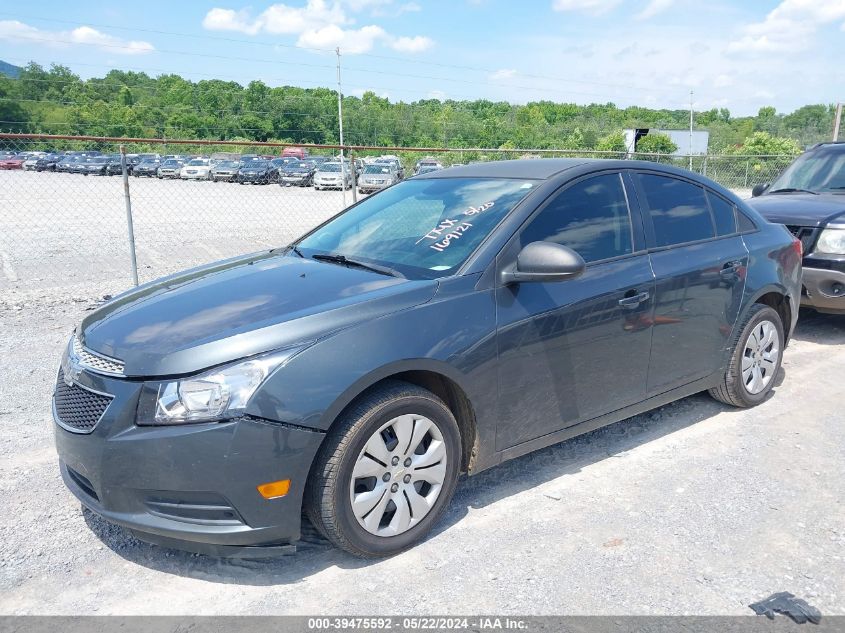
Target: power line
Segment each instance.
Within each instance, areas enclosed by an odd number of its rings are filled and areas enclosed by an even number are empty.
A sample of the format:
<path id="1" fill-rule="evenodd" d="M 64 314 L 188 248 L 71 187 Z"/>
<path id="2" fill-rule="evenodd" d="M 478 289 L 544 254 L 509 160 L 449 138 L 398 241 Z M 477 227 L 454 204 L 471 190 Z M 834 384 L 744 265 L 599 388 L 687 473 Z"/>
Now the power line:
<path id="1" fill-rule="evenodd" d="M 334 49 L 265 42 L 218 36 L 191 34 L 166 31 L 154 29 L 123 27 L 123 26 L 86 23 L 55 18 L 49 18 L 34 16 L 21 16 L 8 12 L 0 12 L 0 15 L 9 15 L 27 19 L 119 30 L 132 32 L 147 33 L 214 41 L 299 50 L 308 50 L 323 53 L 334 53 Z M 517 75 L 527 78 L 601 86 L 629 90 L 640 90 L 651 93 L 679 94 L 677 90 L 650 86 L 640 86 L 629 84 L 621 84 L 560 76 L 555 76 L 524 72 L 518 71 Z M 440 67 L 452 70 L 456 69 L 491 74 L 496 73 L 498 69 L 443 63 L 406 57 L 385 55 L 372 53 L 359 53 L 358 56 L 428 66 Z"/>

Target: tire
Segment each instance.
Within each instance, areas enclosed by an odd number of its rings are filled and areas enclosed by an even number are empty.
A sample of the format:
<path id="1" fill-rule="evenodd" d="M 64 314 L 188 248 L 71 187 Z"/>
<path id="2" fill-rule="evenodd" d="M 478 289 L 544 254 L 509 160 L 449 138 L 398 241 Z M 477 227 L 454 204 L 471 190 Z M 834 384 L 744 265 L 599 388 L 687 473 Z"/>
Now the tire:
<path id="1" fill-rule="evenodd" d="M 418 543 L 439 520 L 454 494 L 462 456 L 460 432 L 454 417 L 442 400 L 429 391 L 405 382 L 389 381 L 375 388 L 345 412 L 335 423 L 315 459 L 306 487 L 304 505 L 306 515 L 317 530 L 336 546 L 354 555 L 365 558 L 377 558 L 396 554 Z M 419 437 L 416 450 L 410 445 L 421 428 L 427 429 Z M 361 506 L 358 510 L 353 509 L 353 498 L 359 498 Z M 414 518 L 414 506 L 421 518 Z M 402 449 L 406 436 L 409 443 Z"/>
<path id="2" fill-rule="evenodd" d="M 736 407 L 746 408 L 756 406 L 765 400 L 772 389 L 781 366 L 785 339 L 783 324 L 779 314 L 771 307 L 761 304 L 754 304 L 738 327 L 729 365 L 724 377 L 718 386 L 709 390 L 710 395 L 717 400 Z M 772 332 L 775 336 L 768 342 Z M 757 344 L 762 339 L 762 344 Z"/>

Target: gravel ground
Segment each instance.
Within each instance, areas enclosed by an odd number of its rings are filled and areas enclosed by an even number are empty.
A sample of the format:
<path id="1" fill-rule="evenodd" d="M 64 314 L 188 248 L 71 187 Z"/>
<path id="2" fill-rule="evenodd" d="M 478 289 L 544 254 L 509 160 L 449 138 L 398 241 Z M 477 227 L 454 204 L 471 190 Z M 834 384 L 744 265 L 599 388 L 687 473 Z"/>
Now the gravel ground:
<path id="1" fill-rule="evenodd" d="M 845 349 L 845 318 L 803 313 L 773 398 L 751 411 L 733 410 L 701 394 L 516 460 L 461 482 L 448 514 L 426 543 L 388 560 L 365 562 L 338 552 L 308 530 L 297 555 L 269 561 L 235 561 L 196 556 L 147 545 L 84 510 L 61 483 L 52 438 L 50 396 L 60 352 L 73 326 L 102 295 L 127 287 L 122 190 L 117 179 L 50 174 L 0 173 L 0 424 L 0 614 L 474 614 L 750 614 L 747 604 L 787 589 L 829 614 L 845 614 L 845 424 L 841 399 Z M 140 258 L 145 278 L 194 263 L 285 241 L 340 208 L 340 193 L 216 184 L 132 180 Z"/>
<path id="2" fill-rule="evenodd" d="M 60 481 L 52 439 L 49 400 L 60 350 L 73 326 L 83 315 L 88 303 L 45 300 L 18 307 L 3 306 L 0 336 L 0 422 L 4 431 L 0 437 L 0 614 L 362 614 L 387 613 L 630 614 L 749 614 L 748 604 L 781 590 L 791 591 L 829 614 L 845 614 L 845 468 L 845 418 L 841 402 L 845 344 L 845 319 L 808 313 L 802 316 L 795 339 L 787 351 L 782 381 L 769 401 L 750 411 L 733 410 L 701 394 L 516 460 L 463 481 L 444 520 L 425 543 L 393 559 L 365 562 L 336 551 L 309 531 L 297 555 L 266 561 L 232 561 L 192 555 L 147 545 L 82 509 Z"/>

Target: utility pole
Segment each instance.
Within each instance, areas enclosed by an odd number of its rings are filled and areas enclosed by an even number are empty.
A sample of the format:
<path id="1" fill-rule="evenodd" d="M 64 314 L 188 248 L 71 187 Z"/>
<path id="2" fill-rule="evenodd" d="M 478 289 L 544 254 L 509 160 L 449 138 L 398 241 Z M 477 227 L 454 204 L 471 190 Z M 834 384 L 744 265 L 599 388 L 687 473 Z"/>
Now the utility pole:
<path id="1" fill-rule="evenodd" d="M 838 141 L 841 121 L 843 109 L 843 102 L 837 103 L 833 135 L 833 141 Z"/>
<path id="2" fill-rule="evenodd" d="M 343 208 L 346 208 L 346 171 L 344 153 L 343 119 L 342 116 L 342 94 L 340 58 L 341 58 L 340 48 L 338 46 L 336 49 L 337 62 L 338 110 L 339 131 L 341 166 L 341 172 L 342 178 L 341 187 L 343 204 Z"/>
<path id="3" fill-rule="evenodd" d="M 692 159 L 693 137 L 694 114 L 693 109 L 693 90 L 690 90 L 690 108 L 689 113 L 690 117 L 689 128 L 689 146 L 688 150 L 689 158 L 689 170 L 692 171 Z"/>

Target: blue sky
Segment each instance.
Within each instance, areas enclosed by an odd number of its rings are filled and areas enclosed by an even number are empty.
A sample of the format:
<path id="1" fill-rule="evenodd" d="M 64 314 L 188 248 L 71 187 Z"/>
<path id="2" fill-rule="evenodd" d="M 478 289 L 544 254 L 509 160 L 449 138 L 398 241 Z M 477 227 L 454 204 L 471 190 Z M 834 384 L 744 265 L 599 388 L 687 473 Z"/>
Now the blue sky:
<path id="1" fill-rule="evenodd" d="M 692 91 L 696 109 L 728 107 L 734 115 L 752 114 L 766 104 L 786 113 L 806 103 L 830 103 L 845 99 L 845 0 L 552 0 L 288 0 L 278 3 L 241 0 L 116 2 L 95 0 L 74 3 L 45 0 L 38 3 L 6 3 L 0 7 L 0 59 L 20 64 L 30 60 L 63 63 L 84 77 L 104 75 L 111 68 L 142 70 L 154 75 L 170 71 L 195 80 L 218 78 L 246 83 L 257 78 L 271 85 L 336 86 L 334 47 L 341 47 L 344 93 L 361 95 L 367 89 L 392 100 L 413 101 L 425 98 L 486 98 L 521 103 L 534 100 L 686 108 Z"/>

